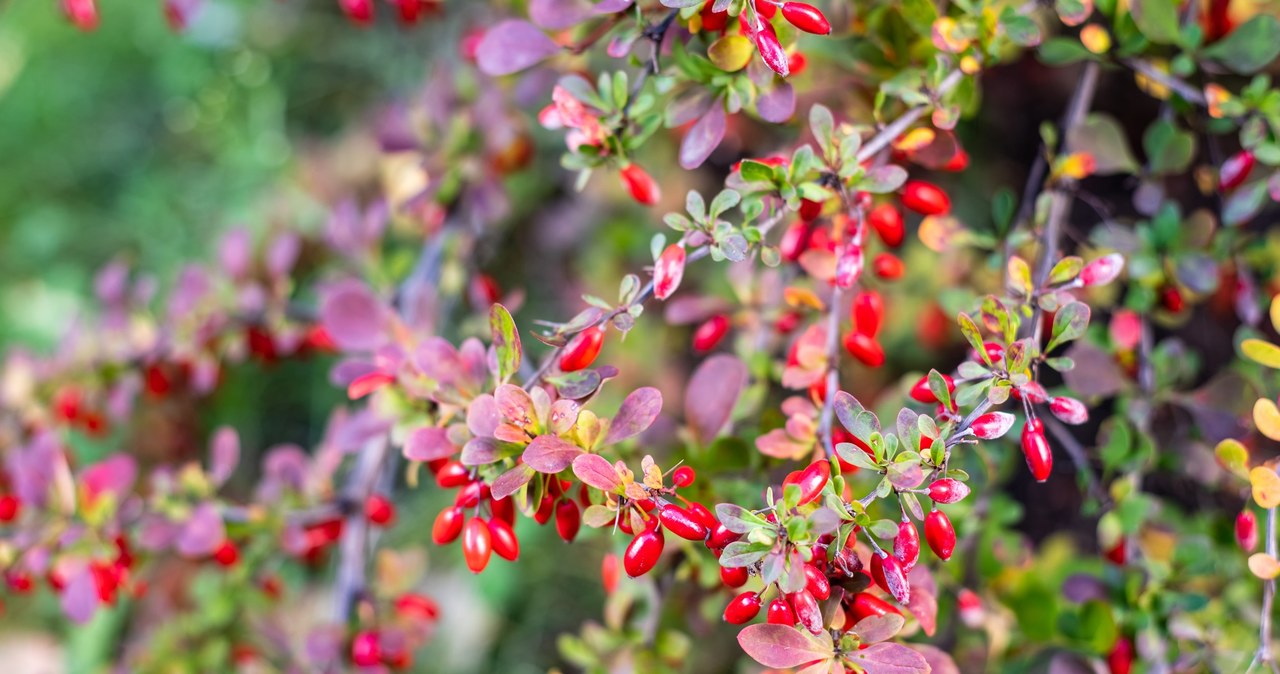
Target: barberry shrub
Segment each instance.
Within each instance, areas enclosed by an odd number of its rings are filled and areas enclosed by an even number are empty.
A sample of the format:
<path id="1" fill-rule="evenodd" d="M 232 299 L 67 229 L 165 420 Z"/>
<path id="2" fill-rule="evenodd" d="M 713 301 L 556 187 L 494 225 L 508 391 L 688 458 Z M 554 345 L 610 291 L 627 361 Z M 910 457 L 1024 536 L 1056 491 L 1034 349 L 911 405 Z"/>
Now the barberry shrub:
<path id="1" fill-rule="evenodd" d="M 378 118 L 379 163 L 322 222 L 226 233 L 211 259 L 189 265 L 159 299 L 145 274 L 114 260 L 95 279 L 98 312 L 53 354 L 9 353 L 0 382 L 0 558 L 9 613 L 55 604 L 67 621 L 128 637 L 108 658 L 127 671 L 442 671 L 422 654 L 441 628 L 463 636 L 522 629 L 557 647 L 532 665 L 591 671 L 923 674 L 959 671 L 1277 671 L 1272 630 L 1280 488 L 1273 442 L 1280 441 L 1280 249 L 1274 224 L 1280 195 L 1280 96 L 1267 74 L 1280 52 L 1280 23 L 1267 3 L 1083 0 L 1011 1 L 531 0 L 527 3 L 341 0 L 328 10 L 363 28 L 341 39 L 372 40 L 392 21 L 457 47 L 432 64 L 426 93 Z M 563 593 L 601 598 L 601 619 L 554 635 L 556 595 L 502 628 L 471 619 L 477 594 L 458 589 L 471 574 L 525 596 Z M 250 437 L 223 421 L 245 391 L 266 383 L 307 389 L 321 415 Z M 1010 137 L 991 108 L 1041 124 L 1015 176 L 995 165 Z M 67 20 L 82 31 L 113 30 L 109 2 L 58 0 Z M 194 31 L 210 9 L 194 0 L 161 3 L 174 31 Z M 592 571 L 551 592 L 543 577 L 564 566 Z M 490 672 L 491 656 L 471 650 L 451 667 Z M 1035 69 L 1026 94 L 1008 91 L 1018 69 Z M 277 373 L 325 372 L 326 380 Z"/>

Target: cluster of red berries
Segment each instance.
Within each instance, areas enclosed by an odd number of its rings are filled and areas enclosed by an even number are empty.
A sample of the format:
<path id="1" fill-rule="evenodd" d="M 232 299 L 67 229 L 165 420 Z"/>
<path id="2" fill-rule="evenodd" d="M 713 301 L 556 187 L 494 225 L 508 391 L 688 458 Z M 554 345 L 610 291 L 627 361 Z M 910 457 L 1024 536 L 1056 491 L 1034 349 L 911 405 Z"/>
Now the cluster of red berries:
<path id="1" fill-rule="evenodd" d="M 408 625 L 413 629 L 409 633 L 393 629 L 367 629 L 357 632 L 352 638 L 350 646 L 350 656 L 352 664 L 359 667 L 371 667 L 384 666 L 393 670 L 403 670 L 411 667 L 414 642 L 413 634 L 420 633 L 422 628 L 433 624 L 438 620 L 439 610 L 435 602 L 428 597 L 415 593 L 407 593 L 397 597 L 393 604 L 395 616 L 400 622 Z"/>
<path id="2" fill-rule="evenodd" d="M 432 527 L 432 540 L 439 545 L 450 544 L 461 536 L 464 559 L 467 566 L 474 574 L 485 570 L 493 553 L 509 561 L 517 560 L 519 553 L 519 542 L 514 530 L 515 510 L 510 498 L 494 499 L 487 484 L 476 476 L 466 466 L 455 460 L 445 460 L 427 464 L 434 472 L 438 486 L 447 489 L 458 488 L 454 505 L 446 508 L 437 515 Z M 482 508 L 489 510 L 487 518 L 480 514 Z M 466 510 L 472 510 L 474 514 L 468 520 Z"/>
<path id="3" fill-rule="evenodd" d="M 439 0 L 388 0 L 394 7 L 398 21 L 405 26 L 414 25 L 424 18 L 441 10 L 443 3 Z M 363 26 L 371 24 L 374 20 L 375 10 L 375 0 L 338 0 L 339 5 L 343 12 L 353 24 Z"/>
<path id="4" fill-rule="evenodd" d="M 92 559 L 88 562 L 87 570 L 94 584 L 98 600 L 105 605 L 115 604 L 121 590 L 126 590 L 134 598 L 143 596 L 147 590 L 146 582 L 130 577 L 135 560 L 127 540 L 119 536 L 114 539 L 114 555 Z M 35 582 L 29 572 L 15 567 L 4 571 L 5 581 L 10 590 L 17 594 L 31 593 L 35 588 Z M 69 585 L 65 567 L 61 567 L 55 562 L 45 570 L 45 582 L 53 592 L 61 592 Z"/>

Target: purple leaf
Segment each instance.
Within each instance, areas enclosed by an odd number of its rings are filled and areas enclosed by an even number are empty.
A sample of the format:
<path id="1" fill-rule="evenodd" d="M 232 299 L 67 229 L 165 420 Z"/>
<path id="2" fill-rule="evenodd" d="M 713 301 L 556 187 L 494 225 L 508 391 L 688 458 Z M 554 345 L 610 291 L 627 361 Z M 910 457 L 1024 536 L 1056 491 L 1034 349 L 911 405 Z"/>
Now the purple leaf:
<path id="1" fill-rule="evenodd" d="M 710 95 L 705 90 L 699 89 L 692 94 L 675 100 L 665 112 L 666 124 L 670 127 L 678 127 L 693 121 L 706 113 L 712 102 Z"/>
<path id="2" fill-rule="evenodd" d="M 756 110 L 760 117 L 766 121 L 774 123 L 784 123 L 794 115 L 796 104 L 794 89 L 790 83 L 785 81 L 779 81 L 777 85 L 761 94 L 756 101 Z"/>
<path id="3" fill-rule="evenodd" d="M 878 643 L 852 653 L 848 657 L 868 674 L 926 674 L 930 671 L 928 661 L 919 653 L 905 646 L 894 643 Z"/>
<path id="4" fill-rule="evenodd" d="M 370 351 L 381 345 L 385 339 L 386 309 L 377 297 L 360 281 L 351 280 L 334 284 L 325 290 L 320 312 L 322 324 L 339 347 L 349 351 Z"/>
<path id="5" fill-rule="evenodd" d="M 210 443 L 210 479 L 215 485 L 220 486 L 233 474 L 240 458 L 240 446 L 238 434 L 233 428 L 223 426 L 216 431 Z"/>
<path id="6" fill-rule="evenodd" d="M 918 563 L 907 576 L 910 586 L 910 595 L 906 607 L 918 621 L 926 635 L 931 636 L 936 632 L 938 604 L 936 597 L 936 582 L 926 566 Z"/>
<path id="7" fill-rule="evenodd" d="M 92 574 L 88 569 L 84 568 L 69 580 L 63 590 L 60 599 L 60 604 L 63 611 L 71 621 L 81 624 L 88 622 L 94 615 L 100 603 L 96 583 Z"/>
<path id="8" fill-rule="evenodd" d="M 219 244 L 219 261 L 223 269 L 234 279 L 240 278 L 247 274 L 252 256 L 252 242 L 249 231 L 242 228 L 236 228 L 226 233 Z"/>
<path id="9" fill-rule="evenodd" d="M 461 463 L 468 466 L 486 465 L 498 461 L 501 457 L 498 451 L 499 446 L 496 440 L 492 438 L 472 438 L 463 447 L 460 458 Z"/>
<path id="10" fill-rule="evenodd" d="M 686 419 L 698 440 L 704 444 L 709 443 L 727 423 L 741 393 L 747 382 L 747 368 L 735 355 L 719 354 L 709 358 L 700 365 L 691 377 L 686 391 L 684 405 Z"/>
<path id="11" fill-rule="evenodd" d="M 92 500 L 105 493 L 110 493 L 119 496 L 129 491 L 132 487 L 137 475 L 137 466 L 135 460 L 129 454 L 117 453 L 85 469 L 78 480 Z"/>
<path id="12" fill-rule="evenodd" d="M 294 232 L 284 232 L 275 238 L 267 252 L 266 264 L 269 274 L 274 278 L 281 278 L 287 275 L 294 265 L 299 255 L 301 244 L 299 236 Z"/>
<path id="13" fill-rule="evenodd" d="M 594 14 L 610 14 L 619 12 L 626 9 L 632 5 L 634 0 L 600 0 L 593 9 Z"/>
<path id="14" fill-rule="evenodd" d="M 488 393 L 475 397 L 468 406 L 466 422 L 468 430 L 474 435 L 480 437 L 492 437 L 500 422 L 499 410 L 495 398 Z"/>
<path id="15" fill-rule="evenodd" d="M 927 644 L 910 644 L 909 647 L 922 655 L 930 667 L 930 674 L 961 674 L 958 666 L 949 654 L 934 646 Z"/>
<path id="16" fill-rule="evenodd" d="M 491 486 L 491 492 L 493 499 L 498 500 L 509 497 L 530 481 L 536 472 L 527 465 L 518 465 L 494 480 Z"/>
<path id="17" fill-rule="evenodd" d="M 533 401 L 529 394 L 519 387 L 511 384 L 502 384 L 496 391 L 495 398 L 501 418 L 504 422 L 514 425 L 520 428 L 528 428 L 533 425 L 536 413 Z"/>
<path id="18" fill-rule="evenodd" d="M 885 641 L 897 635 L 905 623 L 905 618 L 895 613 L 887 613 L 883 615 L 870 615 L 857 622 L 853 627 L 853 631 L 858 635 L 862 643 L 873 643 Z"/>
<path id="19" fill-rule="evenodd" d="M 443 428 L 429 426 L 413 430 L 406 439 L 402 450 L 406 459 L 425 462 L 451 457 L 458 449 L 449 441 L 447 430 Z"/>
<path id="20" fill-rule="evenodd" d="M 211 503 L 202 503 L 192 511 L 176 541 L 176 547 L 179 553 L 188 557 L 202 557 L 213 553 L 226 538 L 224 524 L 216 506 Z"/>
<path id="21" fill-rule="evenodd" d="M 477 62 L 481 71 L 492 76 L 508 75 L 525 69 L 561 51 L 561 47 L 544 34 L 539 28 L 525 21 L 519 20 L 508 20 L 500 23 L 486 32 L 477 48 Z"/>
<path id="22" fill-rule="evenodd" d="M 738 636 L 738 641 L 743 650 L 751 657 L 763 666 L 774 668 L 789 668 L 832 657 L 834 650 L 829 634 L 816 637 L 794 627 L 777 624 L 753 624 L 743 629 Z"/>
<path id="23" fill-rule="evenodd" d="M 524 463 L 537 472 L 553 474 L 561 471 L 570 466 L 575 458 L 583 454 L 584 450 L 567 441 L 552 435 L 541 435 L 534 438 L 523 454 Z"/>
<path id="24" fill-rule="evenodd" d="M 663 401 L 660 391 L 651 387 L 644 387 L 634 391 L 625 398 L 617 414 L 611 422 L 603 444 L 606 446 L 638 435 L 650 427 L 656 419 L 661 410 Z"/>
<path id="25" fill-rule="evenodd" d="M 558 30 L 570 27 L 579 23 L 591 15 L 593 8 L 582 0 L 529 0 L 528 11 L 531 20 L 540 27 L 552 30 Z"/>
<path id="26" fill-rule="evenodd" d="M 621 481 L 615 468 L 609 461 L 596 454 L 582 454 L 573 460 L 572 466 L 574 474 L 584 483 L 603 491 L 616 493 L 620 491 Z"/>
<path id="27" fill-rule="evenodd" d="M 722 141 L 726 130 L 726 116 L 722 102 L 716 100 L 709 109 L 688 131 L 682 141 L 679 153 L 679 164 L 686 169 L 695 169 L 703 163 Z"/>

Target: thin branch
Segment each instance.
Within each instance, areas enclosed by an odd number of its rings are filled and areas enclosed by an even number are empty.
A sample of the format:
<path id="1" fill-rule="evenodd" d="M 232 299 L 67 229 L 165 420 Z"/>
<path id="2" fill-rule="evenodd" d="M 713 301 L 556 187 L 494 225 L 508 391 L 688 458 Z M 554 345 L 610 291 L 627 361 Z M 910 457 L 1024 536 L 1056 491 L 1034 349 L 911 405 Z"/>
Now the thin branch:
<path id="1" fill-rule="evenodd" d="M 1121 63 L 1135 72 L 1164 87 L 1169 89 L 1190 103 L 1202 107 L 1208 107 L 1208 102 L 1203 92 L 1196 86 L 1160 69 L 1147 60 L 1134 58 L 1121 59 Z"/>
<path id="2" fill-rule="evenodd" d="M 860 162 L 869 159 L 881 150 L 887 147 L 925 114 L 934 108 L 933 103 L 920 105 L 909 109 L 889 124 L 881 129 L 876 135 L 864 142 L 856 155 L 856 159 Z M 947 75 L 934 92 L 939 96 L 948 92 L 960 83 L 964 77 L 964 73 L 957 69 Z"/>
<path id="3" fill-rule="evenodd" d="M 1073 178 L 1063 177 L 1051 194 L 1051 201 L 1042 238 L 1040 256 L 1034 276 L 1034 287 L 1038 289 L 1044 286 L 1057 257 L 1061 229 L 1069 213 L 1071 204 L 1070 193 L 1076 182 Z M 1092 105 L 1098 82 L 1100 67 L 1097 62 L 1091 61 L 1085 65 L 1062 122 L 1063 137 L 1062 142 L 1063 152 L 1070 154 L 1075 148 L 1076 130 Z M 1041 309 L 1037 303 L 1031 321 L 1031 330 L 1035 343 L 1039 344 L 1042 330 Z"/>
<path id="4" fill-rule="evenodd" d="M 1100 479 L 1094 470 L 1089 460 L 1085 449 L 1076 439 L 1065 426 L 1050 415 L 1040 415 L 1039 417 L 1058 443 L 1067 453 L 1071 459 L 1078 473 L 1084 476 L 1088 492 L 1106 509 L 1110 504 L 1110 498 L 1102 488 Z"/>
<path id="5" fill-rule="evenodd" d="M 389 452 L 389 439 L 384 435 L 370 441 L 360 450 L 357 462 L 349 479 L 342 498 L 346 514 L 338 551 L 339 556 L 334 588 L 334 619 L 338 622 L 344 622 L 349 618 L 356 603 L 364 592 L 367 567 L 367 520 L 364 514 L 364 504 L 374 488 Z"/>

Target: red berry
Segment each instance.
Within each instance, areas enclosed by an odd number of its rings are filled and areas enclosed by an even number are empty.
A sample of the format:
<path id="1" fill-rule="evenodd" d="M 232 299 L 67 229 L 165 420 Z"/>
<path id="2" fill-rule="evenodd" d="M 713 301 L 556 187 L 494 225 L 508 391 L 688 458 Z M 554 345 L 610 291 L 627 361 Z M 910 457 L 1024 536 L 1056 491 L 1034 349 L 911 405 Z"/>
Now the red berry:
<path id="1" fill-rule="evenodd" d="M 916 564 L 920 550 L 920 541 L 918 531 L 912 522 L 904 515 L 899 525 L 897 535 L 894 540 L 894 557 L 901 563 L 904 570 L 908 571 Z"/>
<path id="2" fill-rule="evenodd" d="M 86 32 L 94 30 L 98 25 L 99 19 L 96 0 L 61 0 L 61 9 L 68 20 L 79 29 Z"/>
<path id="3" fill-rule="evenodd" d="M 788 59 L 788 64 L 789 70 L 792 75 L 798 75 L 805 71 L 807 67 L 807 58 L 802 51 L 797 50 L 790 53 Z"/>
<path id="4" fill-rule="evenodd" d="M 216 549 L 212 556 L 215 561 L 220 565 L 224 567 L 230 567 L 236 564 L 239 559 L 239 552 L 237 546 L 230 540 L 224 540 L 222 544 Z"/>
<path id="5" fill-rule="evenodd" d="M 370 523 L 379 526 L 384 526 L 390 523 L 395 518 L 395 511 L 394 504 L 385 496 L 381 494 L 371 494 L 366 501 L 365 506 L 365 516 Z"/>
<path id="6" fill-rule="evenodd" d="M 784 480 L 784 487 L 790 484 L 797 484 L 800 488 L 800 499 L 797 505 L 804 505 L 817 499 L 830 478 L 830 463 L 823 458 L 815 461 L 801 471 L 794 472 Z"/>
<path id="7" fill-rule="evenodd" d="M 697 502 L 690 502 L 688 509 L 690 513 L 710 531 L 714 531 L 720 524 L 713 513 L 702 504 Z"/>
<path id="8" fill-rule="evenodd" d="M 563 372 L 572 372 L 581 370 L 590 366 L 599 354 L 603 344 L 605 335 L 605 327 L 601 325 L 589 328 L 575 335 L 564 348 L 559 361 L 559 369 Z"/>
<path id="9" fill-rule="evenodd" d="M 665 543 L 661 528 L 656 527 L 653 522 L 646 529 L 637 535 L 628 546 L 624 554 L 624 569 L 630 577 L 638 577 L 648 572 L 655 566 L 661 555 Z"/>
<path id="10" fill-rule="evenodd" d="M 868 616 L 883 616 L 891 613 L 901 615 L 899 609 L 870 593 L 864 592 L 856 594 L 850 609 L 851 623 L 855 624 Z"/>
<path id="11" fill-rule="evenodd" d="M 1020 400 L 1024 399 L 1031 404 L 1040 404 L 1046 402 L 1048 398 L 1048 394 L 1042 385 L 1037 382 L 1031 381 L 1023 385 L 1013 389 L 1013 397 Z"/>
<path id="12" fill-rule="evenodd" d="M 882 552 L 874 556 L 873 561 L 874 568 L 874 559 L 880 559 L 881 574 L 884 580 L 884 588 L 900 603 L 904 605 L 909 604 L 910 588 L 903 567 L 897 559 Z"/>
<path id="13" fill-rule="evenodd" d="M 488 564 L 492 551 L 492 543 L 489 526 L 481 517 L 476 516 L 471 518 L 464 527 L 462 548 L 467 567 L 474 573 L 480 573 Z"/>
<path id="14" fill-rule="evenodd" d="M 509 496 L 508 498 L 498 499 L 490 501 L 490 510 L 492 517 L 503 520 L 508 524 L 514 526 L 515 518 L 515 507 L 512 500 Z"/>
<path id="15" fill-rule="evenodd" d="M 757 0 L 752 3 L 754 8 L 761 18 L 768 20 L 773 18 L 776 14 L 778 6 L 769 0 Z"/>
<path id="16" fill-rule="evenodd" d="M 706 542 L 706 546 L 711 549 L 716 550 L 725 548 L 728 544 L 737 541 L 742 535 L 734 532 L 726 528 L 723 524 L 720 524 L 712 530 L 710 535 Z"/>
<path id="17" fill-rule="evenodd" d="M 351 22 L 357 25 L 366 25 L 372 22 L 373 18 L 374 5 L 373 0 L 339 0 L 339 4 L 343 11 Z"/>
<path id="18" fill-rule="evenodd" d="M 1120 538 L 1112 547 L 1105 551 L 1104 555 L 1109 561 L 1118 566 L 1124 566 L 1127 560 L 1128 547 L 1125 538 Z"/>
<path id="19" fill-rule="evenodd" d="M 948 517 L 940 510 L 935 509 L 926 515 L 925 522 L 925 538 L 931 550 L 941 559 L 945 561 L 951 557 L 956 543 L 956 534 Z"/>
<path id="20" fill-rule="evenodd" d="M 1225 160 L 1220 170 L 1219 187 L 1224 192 L 1228 192 L 1239 186 L 1247 179 L 1255 164 L 1255 155 L 1249 150 L 1243 150 Z"/>
<path id="21" fill-rule="evenodd" d="M 1052 399 L 1049 406 L 1052 414 L 1065 423 L 1073 425 L 1084 424 L 1088 419 L 1088 410 L 1082 402 L 1073 398 L 1060 396 Z"/>
<path id="22" fill-rule="evenodd" d="M 581 516 L 578 502 L 567 499 L 560 502 L 555 508 L 556 528 L 558 535 L 566 542 L 573 542 L 580 528 Z"/>
<path id="23" fill-rule="evenodd" d="M 601 572 L 602 584 L 604 589 L 607 594 L 611 594 L 616 590 L 619 580 L 619 573 L 618 558 L 616 554 L 608 553 L 602 558 Z"/>
<path id="24" fill-rule="evenodd" d="M 772 624 L 794 626 L 797 621 L 793 610 L 790 604 L 786 599 L 780 597 L 773 600 L 769 605 L 767 611 L 767 623 Z"/>
<path id="25" fill-rule="evenodd" d="M 654 297 L 659 300 L 667 299 L 678 287 L 682 279 L 686 258 L 686 252 L 683 246 L 678 244 L 669 244 L 659 256 L 655 263 L 653 275 L 654 291 Z"/>
<path id="26" fill-rule="evenodd" d="M 438 486 L 445 489 L 460 487 L 465 485 L 471 482 L 470 470 L 460 462 L 456 460 L 450 460 L 439 468 L 436 474 L 436 481 Z"/>
<path id="27" fill-rule="evenodd" d="M 883 252 L 877 255 L 873 261 L 873 270 L 877 277 L 886 280 L 895 280 L 899 278 L 903 275 L 905 268 L 903 262 L 896 256 L 891 253 Z"/>
<path id="28" fill-rule="evenodd" d="M 1130 674 L 1134 658 L 1134 646 L 1132 640 L 1126 637 L 1121 637 L 1116 642 L 1111 651 L 1107 657 L 1107 663 L 1110 674 Z"/>
<path id="29" fill-rule="evenodd" d="M 452 506 L 444 509 L 438 514 L 433 523 L 432 536 L 434 542 L 439 545 L 444 545 L 452 542 L 458 538 L 462 531 L 465 519 L 465 515 L 462 508 L 456 506 Z"/>
<path id="30" fill-rule="evenodd" d="M 687 487 L 694 483 L 696 476 L 695 470 L 691 467 L 686 465 L 682 465 L 675 469 L 672 476 L 672 481 L 675 486 L 681 488 Z"/>
<path id="31" fill-rule="evenodd" d="M 802 199 L 800 207 L 798 211 L 799 217 L 804 221 L 812 221 L 818 218 L 821 214 L 824 206 L 823 202 L 812 201 L 808 199 Z"/>
<path id="32" fill-rule="evenodd" d="M 424 0 L 395 0 L 398 10 L 398 18 L 403 25 L 414 25 L 421 19 L 425 12 L 425 4 Z"/>
<path id="33" fill-rule="evenodd" d="M 787 596 L 791 604 L 798 622 L 813 634 L 820 634 L 824 628 L 824 623 L 819 605 L 816 599 L 808 590 L 805 589 Z"/>
<path id="34" fill-rule="evenodd" d="M 1052 470 L 1053 460 L 1051 449 L 1044 434 L 1043 423 L 1038 419 L 1030 419 L 1025 426 L 1021 438 L 1021 446 L 1028 466 L 1034 478 L 1039 482 L 1043 482 L 1047 480 Z"/>
<path id="35" fill-rule="evenodd" d="M 489 496 L 489 487 L 482 482 L 477 481 L 465 485 L 457 494 L 455 500 L 455 504 L 463 508 L 473 508 L 477 506 Z"/>
<path id="36" fill-rule="evenodd" d="M 721 31 L 725 29 L 729 18 L 727 11 L 716 12 L 712 11 L 714 4 L 714 0 L 707 0 L 701 12 L 701 19 L 702 29 L 708 31 Z"/>
<path id="37" fill-rule="evenodd" d="M 831 25 L 821 11 L 810 5 L 799 2 L 785 2 L 780 6 L 783 18 L 797 28 L 808 33 L 824 35 L 831 33 Z"/>
<path id="38" fill-rule="evenodd" d="M 905 229 L 902 215 L 897 207 L 889 203 L 883 203 L 874 208 L 867 216 L 867 221 L 886 245 L 893 247 L 898 247 L 903 243 L 905 236 Z"/>
<path id="39" fill-rule="evenodd" d="M 992 412 L 978 416 L 972 424 L 971 428 L 979 439 L 993 439 L 1001 437 L 1008 432 L 1016 419 L 1013 414 L 1002 412 Z"/>
<path id="40" fill-rule="evenodd" d="M 352 663 L 357 666 L 364 667 L 373 667 L 379 665 L 382 659 L 382 651 L 379 633 L 371 631 L 364 631 L 356 634 L 352 640 L 351 653 Z"/>
<path id="41" fill-rule="evenodd" d="M 1081 270 L 1079 278 L 1083 286 L 1089 287 L 1108 284 L 1116 278 L 1123 269 L 1124 265 L 1124 257 L 1118 253 L 1113 253 L 1093 260 Z"/>
<path id="42" fill-rule="evenodd" d="M 809 235 L 810 225 L 798 219 L 785 230 L 779 242 L 779 252 L 783 259 L 789 262 L 796 262 L 807 249 L 810 237 Z"/>
<path id="43" fill-rule="evenodd" d="M 877 368 L 883 365 L 885 361 L 885 354 L 880 344 L 873 338 L 860 332 L 849 332 L 844 338 L 843 343 L 846 350 L 855 358 L 868 367 Z"/>
<path id="44" fill-rule="evenodd" d="M 930 484 L 928 488 L 929 497 L 937 503 L 950 504 L 963 500 L 970 492 L 970 488 L 964 483 L 958 480 L 950 478 L 941 478 Z"/>
<path id="45" fill-rule="evenodd" d="M 703 353 L 713 350 L 722 340 L 729 330 L 730 324 L 729 318 L 723 314 L 719 314 L 710 318 L 697 327 L 693 335 L 693 347 L 696 352 Z"/>
<path id="46" fill-rule="evenodd" d="M 519 555 L 519 541 L 511 525 L 503 520 L 496 518 L 491 518 L 488 523 L 489 534 L 493 551 L 499 556 L 509 561 L 515 561 Z"/>
<path id="47" fill-rule="evenodd" d="M 1169 311 L 1176 314 L 1183 311 L 1185 304 L 1184 298 L 1178 289 L 1173 286 L 1168 286 L 1161 292 L 1161 302 L 1163 307 Z"/>
<path id="48" fill-rule="evenodd" d="M 783 77 L 787 77 L 789 73 L 789 64 L 787 55 L 777 37 L 773 25 L 765 21 L 760 21 L 759 29 L 754 31 L 753 39 L 762 59 L 774 72 Z M 757 7 L 773 7 L 766 1 L 757 4 Z"/>
<path id="49" fill-rule="evenodd" d="M 745 567 L 722 567 L 720 569 L 720 577 L 723 584 L 728 587 L 737 588 L 745 584 L 749 579 L 750 575 L 749 570 Z"/>
<path id="50" fill-rule="evenodd" d="M 1258 532 L 1256 516 L 1252 510 L 1244 509 L 1237 517 L 1235 523 L 1235 535 L 1237 542 L 1243 551 L 1248 552 L 1252 552 L 1256 547 L 1258 543 Z"/>
<path id="51" fill-rule="evenodd" d="M 903 187 L 901 199 L 903 205 L 907 208 L 923 215 L 941 215 L 950 212 L 950 200 L 946 193 L 936 186 L 928 182 L 913 180 L 906 183 Z"/>
<path id="52" fill-rule="evenodd" d="M 806 590 L 815 598 L 820 601 L 825 600 L 830 597 L 831 591 L 831 587 L 828 579 L 825 573 L 811 564 L 806 564 L 803 569 L 806 580 Z"/>
<path id="53" fill-rule="evenodd" d="M 395 602 L 395 608 L 398 615 L 407 620 L 418 622 L 427 622 L 435 620 L 439 613 L 439 608 L 435 601 L 426 596 L 415 593 L 406 593 L 397 598 Z"/>
<path id="54" fill-rule="evenodd" d="M 753 591 L 747 591 L 738 595 L 728 603 L 724 611 L 723 618 L 726 622 L 733 624 L 743 624 L 755 618 L 758 614 L 762 604 L 760 595 Z"/>
<path id="55" fill-rule="evenodd" d="M 707 527 L 685 509 L 669 504 L 658 513 L 658 517 L 662 524 L 674 534 L 688 540 L 697 541 L 706 540 L 708 533 Z"/>
<path id="56" fill-rule="evenodd" d="M 8 523 L 14 521 L 20 515 L 22 507 L 22 503 L 16 495 L 10 494 L 6 494 L 0 497 L 0 522 Z"/>
<path id="57" fill-rule="evenodd" d="M 637 164 L 629 164 L 619 172 L 625 186 L 634 200 L 643 205 L 654 205 L 660 200 L 660 188 L 654 179 Z"/>
<path id="58" fill-rule="evenodd" d="M 958 148 L 956 152 L 941 168 L 946 171 L 953 172 L 959 172 L 964 170 L 969 166 L 970 158 L 967 152 L 962 148 Z"/>
<path id="59" fill-rule="evenodd" d="M 883 321 L 884 307 L 880 294 L 874 291 L 862 291 L 857 294 L 853 301 L 851 310 L 855 331 L 874 339 L 878 333 Z"/>

